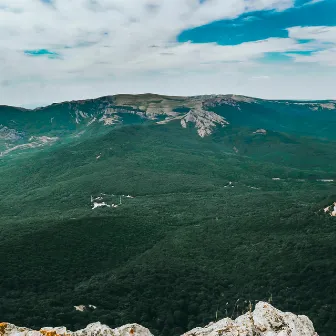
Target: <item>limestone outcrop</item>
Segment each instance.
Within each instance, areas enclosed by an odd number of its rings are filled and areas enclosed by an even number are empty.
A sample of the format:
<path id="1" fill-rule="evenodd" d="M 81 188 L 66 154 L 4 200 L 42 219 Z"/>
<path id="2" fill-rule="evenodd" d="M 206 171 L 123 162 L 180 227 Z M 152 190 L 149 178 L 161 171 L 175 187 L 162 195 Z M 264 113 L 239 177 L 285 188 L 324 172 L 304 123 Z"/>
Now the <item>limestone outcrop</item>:
<path id="1" fill-rule="evenodd" d="M 292 313 L 283 312 L 264 302 L 258 302 L 253 312 L 252 310 L 234 320 L 227 318 L 211 323 L 204 327 L 198 327 L 182 335 L 183 336 L 318 336 L 314 329 L 313 324 L 308 317 L 301 315 L 298 316 Z M 0 336 L 153 336 L 149 330 L 137 324 L 128 324 L 118 328 L 112 329 L 107 326 L 97 322 L 88 325 L 86 328 L 73 332 L 68 330 L 64 327 L 58 327 L 54 328 L 48 327 L 43 328 L 37 331 L 22 327 L 18 327 L 8 323 L 0 323 Z"/>

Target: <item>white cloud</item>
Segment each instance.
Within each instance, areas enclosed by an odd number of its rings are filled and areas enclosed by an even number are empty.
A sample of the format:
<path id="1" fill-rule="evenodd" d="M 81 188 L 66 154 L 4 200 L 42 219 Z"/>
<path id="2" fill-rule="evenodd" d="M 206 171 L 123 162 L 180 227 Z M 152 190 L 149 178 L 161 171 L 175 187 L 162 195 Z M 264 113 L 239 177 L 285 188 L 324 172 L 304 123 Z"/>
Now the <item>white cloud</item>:
<path id="1" fill-rule="evenodd" d="M 277 66 L 252 63 L 231 63 L 219 69 L 215 68 L 204 71 L 169 71 L 158 74 L 128 74 L 117 78 L 117 80 L 106 78 L 96 78 L 89 80 L 71 80 L 64 82 L 55 82 L 41 83 L 37 82 L 23 83 L 13 86 L 8 86 L 1 100 L 8 98 L 14 100 L 19 100 L 21 104 L 28 106 L 43 105 L 52 101 L 58 101 L 89 98 L 118 93 L 135 93 L 154 92 L 159 94 L 178 95 L 219 94 L 232 93 L 264 98 L 275 99 L 283 98 L 292 99 L 335 99 L 334 83 L 336 76 L 336 69 L 324 68 L 317 71 L 311 69 L 311 65 L 287 65 Z M 254 76 L 269 76 L 269 80 L 250 80 Z M 0 90 L 1 95 L 4 90 Z"/>
<path id="2" fill-rule="evenodd" d="M 324 50 L 313 52 L 309 55 L 292 54 L 289 56 L 293 57 L 294 61 L 300 63 L 314 63 L 327 64 L 327 65 L 336 67 L 336 47 L 332 48 L 330 48 L 326 50 Z"/>
<path id="3" fill-rule="evenodd" d="M 294 0 L 209 0 L 202 4 L 197 0 L 58 0 L 54 0 L 52 5 L 48 5 L 39 0 L 32 1 L 20 0 L 0 0 L 0 16 L 1 39 L 2 45 L 16 50 L 22 48 L 57 48 L 65 45 L 72 46 L 89 42 L 95 43 L 101 41 L 108 45 L 113 45 L 114 41 L 123 48 L 146 43 L 166 43 L 169 39 L 173 39 L 181 30 L 211 22 L 215 20 L 235 17 L 245 12 L 257 10 L 272 9 L 282 10 L 292 6 Z M 110 34 L 104 37 L 104 31 Z"/>
<path id="4" fill-rule="evenodd" d="M 36 0 L 0 0 L 0 85 L 0 104 L 42 104 L 67 99 L 84 98 L 120 92 L 139 92 L 158 91 L 177 94 L 189 94 L 204 93 L 208 90 L 225 93 L 224 86 L 219 79 L 219 74 L 228 74 L 231 82 L 247 81 L 254 76 L 259 76 L 263 68 L 257 61 L 267 52 L 296 52 L 311 48 L 312 44 L 301 45 L 298 40 L 318 33 L 295 27 L 289 30 L 289 38 L 271 38 L 261 41 L 244 43 L 236 46 L 222 46 L 212 43 L 208 44 L 176 43 L 176 36 L 183 30 L 208 23 L 219 19 L 236 17 L 243 13 L 259 10 L 284 10 L 293 6 L 295 0 L 208 0 L 202 4 L 198 0 L 55 0 L 49 4 Z M 45 57 L 30 57 L 24 54 L 24 50 L 37 50 L 46 49 L 60 54 L 60 58 L 52 59 Z M 328 42 L 330 35 L 325 31 L 323 41 L 320 33 L 319 44 Z M 318 62 L 323 62 L 331 56 L 321 54 Z M 191 79 L 201 80 L 197 85 Z M 301 62 L 297 54 L 294 60 Z M 274 67 L 270 72 L 280 70 Z M 254 86 L 251 90 L 251 96 L 254 91 Z"/>
<path id="5" fill-rule="evenodd" d="M 325 0 L 312 0 L 302 5 L 305 6 L 312 5 L 323 1 Z"/>
<path id="6" fill-rule="evenodd" d="M 313 41 L 308 44 L 314 47 L 313 52 L 308 55 L 295 54 L 295 53 L 291 55 L 296 62 L 307 63 L 315 63 L 332 66 L 336 66 L 336 26 L 316 26 L 314 27 L 293 27 L 288 29 L 289 35 L 290 38 L 298 40 L 310 40 Z"/>
<path id="7" fill-rule="evenodd" d="M 303 40 L 313 40 L 323 42 L 335 43 L 336 45 L 336 26 L 321 26 L 303 27 L 299 26 L 297 27 L 292 27 L 288 29 L 289 37 L 294 39 Z"/>

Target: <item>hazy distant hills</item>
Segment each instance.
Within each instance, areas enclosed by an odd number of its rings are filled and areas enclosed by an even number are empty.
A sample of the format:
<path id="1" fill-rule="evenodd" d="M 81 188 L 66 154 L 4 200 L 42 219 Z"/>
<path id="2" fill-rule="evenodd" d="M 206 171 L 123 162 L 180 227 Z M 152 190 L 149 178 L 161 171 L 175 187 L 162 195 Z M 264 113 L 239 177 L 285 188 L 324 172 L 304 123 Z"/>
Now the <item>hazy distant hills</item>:
<path id="1" fill-rule="evenodd" d="M 175 97 L 146 94 L 109 96 L 96 99 L 60 103 L 32 110 L 0 105 L 0 189 L 1 193 L 0 250 L 0 317 L 5 321 L 37 329 L 47 325 L 64 325 L 71 329 L 78 329 L 98 320 L 113 327 L 133 322 L 140 323 L 157 335 L 172 336 L 226 316 L 235 317 L 247 311 L 249 300 L 272 300 L 279 309 L 307 315 L 312 319 L 320 336 L 327 335 L 336 328 L 336 298 L 331 289 L 336 287 L 335 218 L 322 210 L 336 201 L 336 162 L 335 149 L 336 103 L 332 101 L 305 102 L 299 101 L 270 101 L 234 95 Z M 73 306 L 92 305 L 98 308 L 78 312 Z"/>

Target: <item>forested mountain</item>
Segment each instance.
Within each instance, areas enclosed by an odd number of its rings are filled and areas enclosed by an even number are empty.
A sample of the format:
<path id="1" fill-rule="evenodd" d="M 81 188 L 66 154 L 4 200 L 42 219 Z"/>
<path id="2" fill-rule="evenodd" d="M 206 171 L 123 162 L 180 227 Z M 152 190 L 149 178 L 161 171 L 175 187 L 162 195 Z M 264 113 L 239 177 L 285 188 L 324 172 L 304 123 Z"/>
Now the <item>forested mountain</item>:
<path id="1" fill-rule="evenodd" d="M 70 329 L 79 329 L 91 322 L 99 321 L 113 327 L 135 322 L 144 325 L 155 335 L 174 336 L 219 318 L 237 316 L 248 310 L 248 301 L 271 300 L 279 309 L 307 315 L 311 318 L 320 336 L 331 336 L 336 327 L 336 261 L 335 257 L 336 219 L 324 210 L 336 201 L 336 131 L 336 101 L 272 101 L 232 95 L 175 97 L 145 94 L 111 96 L 95 99 L 60 103 L 31 110 L 0 105 L 0 189 L 1 193 L 0 252 L 0 315 L 2 320 L 19 325 L 36 328 L 48 325 L 64 325 Z M 82 305 L 88 307 L 82 311 L 74 308 Z"/>

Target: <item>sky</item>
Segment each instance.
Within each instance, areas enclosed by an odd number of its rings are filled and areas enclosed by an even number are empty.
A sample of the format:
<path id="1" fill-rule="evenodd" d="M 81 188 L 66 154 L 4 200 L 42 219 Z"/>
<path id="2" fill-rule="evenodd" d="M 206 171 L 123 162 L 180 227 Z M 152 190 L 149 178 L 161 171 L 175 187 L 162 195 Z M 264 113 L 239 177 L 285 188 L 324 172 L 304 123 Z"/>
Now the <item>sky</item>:
<path id="1" fill-rule="evenodd" d="M 122 93 L 153 93 L 173 95 L 238 94 L 269 99 L 336 99 L 336 0 L 0 0 L 0 104 L 34 107 L 67 100 L 83 99 Z"/>

